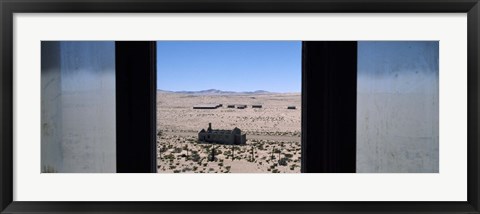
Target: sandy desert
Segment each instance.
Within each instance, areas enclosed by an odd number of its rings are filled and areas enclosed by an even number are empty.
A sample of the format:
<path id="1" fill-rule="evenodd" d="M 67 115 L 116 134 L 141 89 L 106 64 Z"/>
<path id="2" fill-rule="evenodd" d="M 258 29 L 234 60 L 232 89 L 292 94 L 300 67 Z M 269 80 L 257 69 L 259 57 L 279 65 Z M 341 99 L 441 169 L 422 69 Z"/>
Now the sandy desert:
<path id="1" fill-rule="evenodd" d="M 234 92 L 225 92 L 211 89 L 199 92 L 179 92 L 157 91 L 157 141 L 158 173 L 299 173 L 301 149 L 300 143 L 301 129 L 301 93 L 273 93 L 261 91 L 240 93 Z M 226 145 L 202 142 L 198 142 L 198 132 L 202 129 L 207 129 L 210 122 L 213 129 L 225 129 L 230 130 L 236 127 L 240 128 L 246 135 L 246 145 Z M 210 104 L 223 104 L 218 109 L 193 109 L 193 105 Z M 227 105 L 247 105 L 246 109 L 228 108 Z M 252 108 L 252 105 L 262 105 L 262 108 Z M 287 109 L 288 106 L 295 106 L 297 109 Z"/>

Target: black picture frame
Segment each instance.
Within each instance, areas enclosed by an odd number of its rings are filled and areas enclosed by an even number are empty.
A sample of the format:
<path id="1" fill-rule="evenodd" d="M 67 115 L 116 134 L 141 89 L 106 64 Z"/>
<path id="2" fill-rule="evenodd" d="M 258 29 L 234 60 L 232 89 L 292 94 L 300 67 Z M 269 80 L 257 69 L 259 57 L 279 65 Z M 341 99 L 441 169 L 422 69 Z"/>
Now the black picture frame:
<path id="1" fill-rule="evenodd" d="M 258 0 L 254 1 L 250 0 L 145 0 L 141 1 L 129 0 L 90 0 L 86 1 L 50 0 L 0 0 L 1 22 L 0 29 L 1 33 L 0 82 L 0 140 L 0 213 L 121 213 L 221 213 L 225 212 L 242 213 L 310 213 L 324 212 L 347 213 L 361 212 L 365 213 L 376 212 L 415 213 L 480 213 L 479 184 L 479 165 L 480 161 L 478 112 L 479 80 L 479 22 L 480 6 L 478 0 L 386 0 L 382 1 L 374 0 Z M 315 13 L 365 12 L 380 13 L 468 13 L 468 19 L 468 174 L 467 178 L 468 194 L 466 202 L 19 202 L 13 201 L 13 106 L 13 13 L 81 13 L 79 12 L 98 13 L 123 13 L 138 12 L 147 13 L 160 12 L 165 13 L 182 12 L 200 13 L 204 12 L 217 13 L 238 13 L 257 12 L 274 13 L 278 12 Z"/>

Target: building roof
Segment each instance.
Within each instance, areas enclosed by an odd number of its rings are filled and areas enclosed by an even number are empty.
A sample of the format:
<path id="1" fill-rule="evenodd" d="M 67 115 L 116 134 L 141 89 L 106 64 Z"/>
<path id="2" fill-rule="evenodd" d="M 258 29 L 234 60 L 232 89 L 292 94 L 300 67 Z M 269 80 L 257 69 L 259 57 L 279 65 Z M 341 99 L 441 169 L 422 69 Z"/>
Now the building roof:
<path id="1" fill-rule="evenodd" d="M 196 108 L 215 108 L 220 107 L 221 104 L 197 104 L 192 107 Z"/>
<path id="2" fill-rule="evenodd" d="M 204 129 L 203 129 L 198 133 L 203 133 L 220 134 L 241 134 L 241 130 L 237 127 L 235 127 L 235 128 L 231 130 L 221 129 L 211 129 L 207 131 Z"/>

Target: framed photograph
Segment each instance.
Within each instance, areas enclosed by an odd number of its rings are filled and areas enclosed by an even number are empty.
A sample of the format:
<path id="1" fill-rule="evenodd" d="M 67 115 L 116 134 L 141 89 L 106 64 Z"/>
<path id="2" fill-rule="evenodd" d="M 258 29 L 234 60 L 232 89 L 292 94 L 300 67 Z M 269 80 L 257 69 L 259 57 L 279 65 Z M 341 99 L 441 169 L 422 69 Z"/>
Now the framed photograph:
<path id="1" fill-rule="evenodd" d="M 146 212 L 171 213 L 221 212 L 266 213 L 329 212 L 340 213 L 371 212 L 418 212 L 479 213 L 478 81 L 479 63 L 479 1 L 321 1 L 182 1 L 55 1 L 40 0 L 36 1 L 1 1 L 1 124 L 0 213 L 54 213 L 83 212 L 87 213 Z"/>

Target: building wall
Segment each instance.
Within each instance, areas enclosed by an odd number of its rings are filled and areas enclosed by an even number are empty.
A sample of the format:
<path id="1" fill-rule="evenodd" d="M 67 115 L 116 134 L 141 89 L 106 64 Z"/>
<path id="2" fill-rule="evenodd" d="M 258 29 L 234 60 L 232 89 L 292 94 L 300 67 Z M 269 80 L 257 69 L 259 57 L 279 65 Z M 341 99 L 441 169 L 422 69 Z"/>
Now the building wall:
<path id="1" fill-rule="evenodd" d="M 438 83 L 439 75 L 439 55 L 438 42 L 358 42 L 357 123 L 357 172 L 439 172 L 439 87 Z"/>
<path id="2" fill-rule="evenodd" d="M 115 120 L 115 42 L 42 42 L 42 69 L 41 73 L 42 83 L 41 95 L 42 103 L 42 138 L 41 142 L 42 146 L 41 162 L 42 172 L 116 172 L 116 143 Z"/>
<path id="3" fill-rule="evenodd" d="M 230 134 L 226 135 L 223 134 L 221 135 L 209 133 L 199 133 L 199 140 L 207 142 L 214 142 L 224 144 L 234 144 L 235 140 L 235 136 Z M 210 134 L 210 138 L 206 137 Z"/>
<path id="4" fill-rule="evenodd" d="M 240 135 L 236 135 L 235 144 L 237 144 L 242 145 L 246 143 L 246 134 L 242 134 Z"/>

